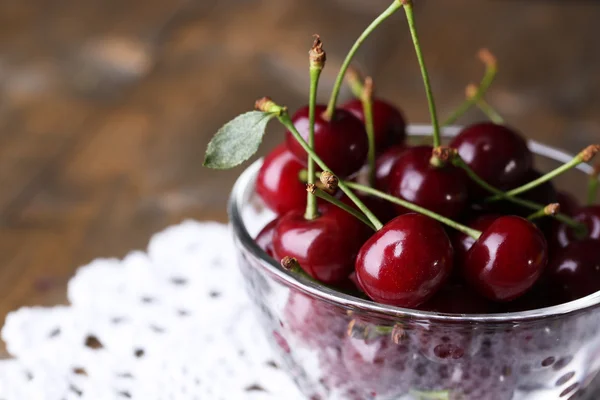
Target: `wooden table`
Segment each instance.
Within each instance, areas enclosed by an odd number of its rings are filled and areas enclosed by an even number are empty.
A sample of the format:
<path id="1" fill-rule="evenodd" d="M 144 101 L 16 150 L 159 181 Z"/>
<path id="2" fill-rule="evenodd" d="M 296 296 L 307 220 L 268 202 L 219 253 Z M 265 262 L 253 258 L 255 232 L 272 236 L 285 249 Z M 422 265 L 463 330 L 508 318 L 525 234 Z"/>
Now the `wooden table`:
<path id="1" fill-rule="evenodd" d="M 293 109 L 307 101 L 307 53 L 314 33 L 321 33 L 329 58 L 319 98 L 325 102 L 341 59 L 357 35 L 375 15 L 386 7 L 390 0 L 120 0 L 0 0 L 0 315 L 24 305 L 50 305 L 65 302 L 65 284 L 77 267 L 97 257 L 122 257 L 128 250 L 143 248 L 153 233 L 186 218 L 226 220 L 225 203 L 230 187 L 241 169 L 225 172 L 209 171 L 201 167 L 205 145 L 220 125 L 235 115 L 251 108 L 255 99 L 268 94 Z M 447 115 L 462 101 L 465 84 L 480 79 L 483 69 L 474 56 L 480 47 L 488 46 L 499 58 L 501 72 L 488 98 L 506 118 L 528 136 L 575 151 L 600 138 L 600 5 L 590 1 L 501 1 L 455 0 L 417 2 L 417 20 L 441 116 Z M 368 41 L 357 60 L 360 66 L 374 76 L 381 95 L 399 104 L 412 122 L 427 122 L 428 114 L 422 84 L 403 13 L 399 13 Z M 281 129 L 274 127 L 264 142 L 263 153 L 281 139 Z M 483 118 L 474 111 L 464 121 Z"/>

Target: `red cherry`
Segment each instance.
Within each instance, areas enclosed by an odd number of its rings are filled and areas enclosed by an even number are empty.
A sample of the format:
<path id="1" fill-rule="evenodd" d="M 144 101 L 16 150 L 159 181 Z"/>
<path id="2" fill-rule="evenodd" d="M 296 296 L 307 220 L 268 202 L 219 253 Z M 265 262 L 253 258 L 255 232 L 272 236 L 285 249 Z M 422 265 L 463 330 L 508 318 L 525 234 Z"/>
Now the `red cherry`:
<path id="1" fill-rule="evenodd" d="M 305 184 L 300 181 L 298 177 L 299 173 L 305 167 L 288 151 L 286 146 L 283 144 L 277 147 L 270 153 L 266 156 L 257 177 L 256 184 L 256 191 L 271 210 L 281 215 L 293 210 L 302 210 L 306 205 L 306 191 Z"/>
<path id="2" fill-rule="evenodd" d="M 443 285 L 452 270 L 453 250 L 445 231 L 441 225 L 428 217 L 419 214 L 409 213 L 395 218 L 372 236 L 361 248 L 356 261 L 356 273 L 360 285 L 368 296 L 376 302 L 405 307 L 415 307 L 427 300 Z"/>
<path id="3" fill-rule="evenodd" d="M 517 186 L 524 178 L 527 172 L 532 168 L 533 156 L 527 145 L 526 141 L 517 133 L 507 127 L 489 122 L 485 122 L 469 126 L 453 139 L 450 146 L 458 150 L 459 154 L 478 176 L 491 185 L 501 189 L 506 189 Z M 471 187 L 474 196 L 488 195 L 480 187 L 473 183 Z"/>
<path id="4" fill-rule="evenodd" d="M 432 148 L 428 146 L 420 146 L 410 148 L 403 152 L 392 169 L 389 179 L 389 193 L 403 199 L 449 218 L 455 218 L 464 210 L 467 200 L 467 190 L 468 178 L 460 169 L 450 165 L 438 168 L 431 165 Z M 396 206 L 399 213 L 409 212 L 404 207 Z"/>
<path id="5" fill-rule="evenodd" d="M 588 234 L 586 238 L 591 239 L 600 240 L 600 205 L 594 205 L 581 208 L 572 216 L 577 221 L 585 224 L 588 230 Z M 551 243 L 556 244 L 560 247 L 566 247 L 572 242 L 578 239 L 586 239 L 584 238 L 577 238 L 573 230 L 564 224 L 559 224 L 554 231 L 551 238 Z"/>
<path id="6" fill-rule="evenodd" d="M 487 299 L 482 297 L 470 288 L 463 285 L 454 283 L 445 285 L 429 300 L 418 307 L 420 310 L 444 313 L 469 314 L 478 314 L 489 313 L 492 309 L 492 305 Z"/>
<path id="7" fill-rule="evenodd" d="M 504 216 L 495 220 L 474 244 L 468 252 L 462 269 L 463 275 L 475 290 L 489 299 L 499 301 L 510 301 L 522 295 L 529 290 L 540 276 L 547 263 L 547 243 L 541 231 L 532 223 L 522 218 L 514 216 Z"/>
<path id="8" fill-rule="evenodd" d="M 570 243 L 566 248 L 560 250 L 549 263 L 546 276 L 550 282 L 550 292 L 562 302 L 572 301 L 596 292 L 600 289 L 600 241 L 591 239 L 587 239 Z"/>
<path id="9" fill-rule="evenodd" d="M 379 190 L 388 191 L 389 185 L 389 177 L 392 169 L 396 162 L 407 148 L 404 144 L 400 145 L 396 145 L 389 148 L 377 157 L 375 169 L 375 185 Z"/>
<path id="10" fill-rule="evenodd" d="M 373 99 L 373 123 L 376 148 L 379 153 L 390 145 L 401 144 L 404 142 L 406 135 L 406 122 L 401 112 L 394 106 L 380 99 Z M 364 124 L 365 120 L 363 105 L 359 99 L 354 99 L 340 107 L 350 112 Z"/>
<path id="11" fill-rule="evenodd" d="M 274 255 L 273 250 L 273 240 L 274 230 L 278 222 L 278 219 L 274 219 L 265 226 L 258 234 L 255 239 L 256 244 L 271 257 L 275 256 Z"/>
<path id="12" fill-rule="evenodd" d="M 289 256 L 297 259 L 304 271 L 312 277 L 326 284 L 335 284 L 346 280 L 353 269 L 355 257 L 364 241 L 364 224 L 349 214 L 337 207 L 326 205 L 319 208 L 321 215 L 313 220 L 305 220 L 303 211 L 293 211 L 281 217 L 273 235 L 273 244 L 274 254 L 279 258 Z"/>
<path id="13" fill-rule="evenodd" d="M 315 140 L 314 150 L 328 167 L 339 176 L 347 176 L 357 171 L 364 165 L 368 150 L 368 141 L 364 126 L 356 117 L 346 110 L 340 109 L 336 110 L 334 119 L 330 121 L 326 120 L 323 116 L 327 106 L 318 105 L 315 110 L 316 114 L 315 125 Z M 293 123 L 304 139 L 308 140 L 309 128 L 309 110 L 307 106 L 298 110 L 292 118 Z M 286 132 L 286 143 L 288 148 L 301 162 L 305 163 L 307 158 L 306 153 L 290 132 Z"/>
<path id="14" fill-rule="evenodd" d="M 455 265 L 457 268 L 463 264 L 466 258 L 466 255 L 476 240 L 472 237 L 462 232 L 455 230 L 453 230 L 450 236 L 455 253 Z M 497 214 L 483 214 L 472 219 L 465 224 L 473 229 L 484 232 L 494 221 L 501 216 Z"/>
<path id="15" fill-rule="evenodd" d="M 571 216 L 575 214 L 579 210 L 580 206 L 579 202 L 573 195 L 568 192 L 564 191 L 557 191 L 557 200 L 560 205 L 561 209 L 561 213 Z"/>

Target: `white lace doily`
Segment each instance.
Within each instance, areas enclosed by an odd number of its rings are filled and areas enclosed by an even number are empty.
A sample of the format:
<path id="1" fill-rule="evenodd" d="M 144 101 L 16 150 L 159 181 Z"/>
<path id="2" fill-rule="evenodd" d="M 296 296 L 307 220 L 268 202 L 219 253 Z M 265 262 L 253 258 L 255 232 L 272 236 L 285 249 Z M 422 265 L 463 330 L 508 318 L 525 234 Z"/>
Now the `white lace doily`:
<path id="1" fill-rule="evenodd" d="M 156 234 L 150 242 L 147 252 L 133 252 L 123 260 L 101 259 L 81 268 L 68 284 L 68 298 L 71 305 L 48 308 L 25 308 L 9 314 L 1 334 L 13 359 L 0 362 L 0 400 L 76 400 L 131 399 L 155 400 L 185 399 L 193 400 L 278 399 L 294 400 L 302 398 L 289 377 L 279 368 L 253 315 L 238 272 L 232 240 L 228 228 L 222 224 L 193 222 L 189 221 Z"/>

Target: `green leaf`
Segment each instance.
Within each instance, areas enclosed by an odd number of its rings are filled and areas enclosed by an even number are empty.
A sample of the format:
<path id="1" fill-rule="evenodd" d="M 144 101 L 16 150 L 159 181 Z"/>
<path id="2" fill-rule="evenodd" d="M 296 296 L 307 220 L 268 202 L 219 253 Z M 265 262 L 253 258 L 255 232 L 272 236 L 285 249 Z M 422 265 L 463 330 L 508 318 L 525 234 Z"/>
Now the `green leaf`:
<path id="1" fill-rule="evenodd" d="M 232 168 L 247 160 L 256 153 L 264 135 L 267 124 L 275 115 L 271 113 L 267 113 L 258 111 L 253 111 L 240 115 L 226 124 L 220 129 L 209 143 L 207 149 L 204 162 L 204 166 L 215 169 L 227 169 Z"/>

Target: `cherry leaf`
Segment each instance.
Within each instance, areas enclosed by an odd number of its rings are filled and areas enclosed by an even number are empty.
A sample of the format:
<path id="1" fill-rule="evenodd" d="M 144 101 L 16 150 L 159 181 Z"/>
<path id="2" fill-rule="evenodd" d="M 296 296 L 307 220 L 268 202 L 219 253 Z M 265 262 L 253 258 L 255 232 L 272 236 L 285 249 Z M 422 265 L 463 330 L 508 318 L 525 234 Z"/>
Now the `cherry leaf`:
<path id="1" fill-rule="evenodd" d="M 240 115 L 223 126 L 215 135 L 209 143 L 205 155 L 204 166 L 215 169 L 227 169 L 232 168 L 246 161 L 256 153 L 264 135 L 267 124 L 275 115 L 271 113 L 267 113 L 259 111 L 252 111 Z"/>

